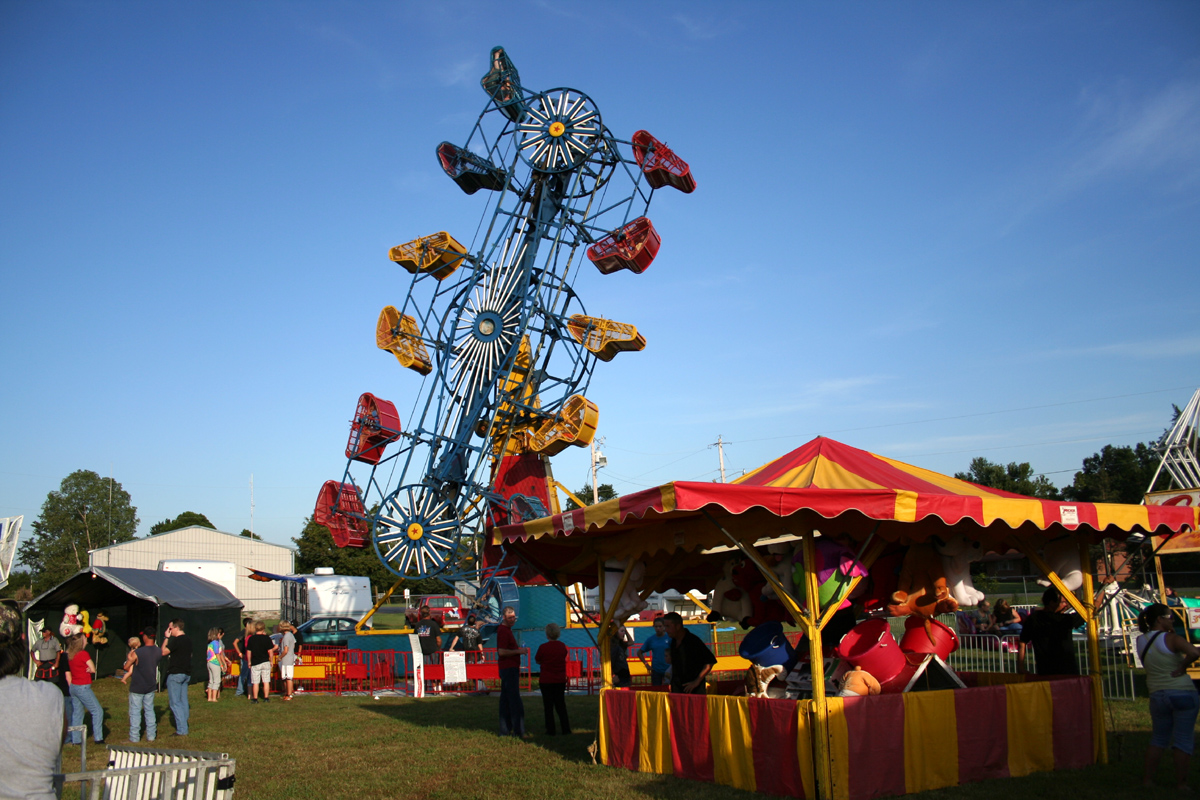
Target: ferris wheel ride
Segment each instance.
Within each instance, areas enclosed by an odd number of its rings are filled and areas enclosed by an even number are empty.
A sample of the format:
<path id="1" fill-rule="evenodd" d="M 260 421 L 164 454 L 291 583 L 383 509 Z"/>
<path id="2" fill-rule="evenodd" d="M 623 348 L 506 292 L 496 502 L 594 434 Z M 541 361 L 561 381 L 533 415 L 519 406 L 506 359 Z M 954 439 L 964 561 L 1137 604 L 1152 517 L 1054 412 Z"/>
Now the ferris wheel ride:
<path id="1" fill-rule="evenodd" d="M 607 362 L 621 352 L 641 350 L 647 342 L 634 325 L 589 315 L 574 285 L 588 263 L 605 276 L 625 269 L 639 275 L 652 263 L 662 241 L 646 214 L 655 190 L 667 185 L 689 194 L 697 186 L 687 164 L 648 132 L 638 130 L 630 140 L 617 139 L 603 122 L 595 101 L 579 90 L 561 87 L 537 93 L 526 88 L 505 49 L 496 47 L 481 85 L 489 98 L 463 146 L 444 141 L 435 148 L 439 165 L 467 196 L 485 192 L 485 206 L 475 238 L 466 244 L 443 230 L 392 248 L 388 258 L 401 269 L 400 303 L 385 305 L 376 322 L 376 346 L 393 354 L 400 366 L 421 376 L 406 421 L 393 404 L 368 393 L 359 398 L 346 451 L 347 465 L 341 481 L 327 481 L 318 498 L 314 519 L 329 528 L 338 546 L 373 546 L 382 563 L 399 578 L 481 579 L 475 554 L 486 525 L 557 512 L 556 494 L 545 489 L 549 458 L 570 446 L 588 447 L 597 428 L 599 408 L 585 397 L 598 361 Z M 540 474 L 541 484 L 515 481 L 513 474 Z"/>

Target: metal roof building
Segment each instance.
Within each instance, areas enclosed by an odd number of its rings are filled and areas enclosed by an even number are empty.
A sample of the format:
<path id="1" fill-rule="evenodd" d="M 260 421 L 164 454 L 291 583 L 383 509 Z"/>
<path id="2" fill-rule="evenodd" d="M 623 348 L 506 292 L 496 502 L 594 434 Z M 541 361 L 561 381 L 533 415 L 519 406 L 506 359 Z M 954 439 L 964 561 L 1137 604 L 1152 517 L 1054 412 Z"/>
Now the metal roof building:
<path id="1" fill-rule="evenodd" d="M 245 612 L 260 617 L 278 617 L 281 599 L 278 584 L 249 580 L 250 568 L 288 575 L 294 571 L 294 549 L 200 526 L 190 526 L 183 528 L 89 551 L 89 566 L 156 570 L 162 560 L 232 561 L 236 566 L 236 597 L 243 603 Z"/>

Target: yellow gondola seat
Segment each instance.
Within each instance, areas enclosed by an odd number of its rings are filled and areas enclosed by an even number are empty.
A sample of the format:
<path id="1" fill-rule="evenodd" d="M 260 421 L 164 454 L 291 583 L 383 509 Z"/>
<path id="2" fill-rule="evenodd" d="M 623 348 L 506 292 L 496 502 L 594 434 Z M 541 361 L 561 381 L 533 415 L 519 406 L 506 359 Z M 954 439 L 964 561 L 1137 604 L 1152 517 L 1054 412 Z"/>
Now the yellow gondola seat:
<path id="1" fill-rule="evenodd" d="M 568 324 L 568 330 L 572 337 L 601 360 L 607 362 L 612 360 L 618 352 L 629 351 L 641 351 L 645 346 L 646 340 L 633 325 L 610 320 L 582 315 L 573 315 Z"/>
<path id="2" fill-rule="evenodd" d="M 570 445 L 585 447 L 590 445 L 595 435 L 598 422 L 598 407 L 581 395 L 571 395 L 556 416 L 546 422 L 531 434 L 529 445 L 531 450 L 547 456 L 556 455 Z"/>
<path id="3" fill-rule="evenodd" d="M 409 315 L 401 315 L 395 307 L 390 305 L 383 308 L 377 321 L 377 347 L 393 353 L 401 365 L 427 376 L 432 370 L 432 362 L 423 342 L 419 328 L 415 318 Z"/>
<path id="4" fill-rule="evenodd" d="M 442 231 L 392 248 L 389 253 L 389 258 L 411 273 L 426 272 L 440 281 L 452 274 L 463 262 L 467 252 L 466 248 L 446 232 Z"/>

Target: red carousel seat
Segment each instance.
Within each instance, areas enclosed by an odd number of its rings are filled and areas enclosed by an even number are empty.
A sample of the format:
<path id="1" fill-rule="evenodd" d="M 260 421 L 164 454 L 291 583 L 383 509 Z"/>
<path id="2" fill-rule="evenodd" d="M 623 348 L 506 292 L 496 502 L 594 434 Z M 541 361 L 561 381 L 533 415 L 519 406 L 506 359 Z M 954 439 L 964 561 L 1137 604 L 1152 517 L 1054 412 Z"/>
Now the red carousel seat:
<path id="1" fill-rule="evenodd" d="M 347 458 L 369 464 L 378 464 L 382 457 L 387 444 L 398 439 L 401 433 L 401 426 L 395 406 L 390 402 L 376 397 L 368 392 L 360 396 L 354 417 L 351 423 L 351 430 L 346 452 Z"/>
<path id="2" fill-rule="evenodd" d="M 369 528 L 363 503 L 354 485 L 330 480 L 323 485 L 319 494 L 313 517 L 314 521 L 328 528 L 336 545 L 340 548 L 349 547 L 361 548 L 366 546 L 369 535 Z"/>
<path id="3" fill-rule="evenodd" d="M 640 275 L 652 263 L 659 249 L 661 238 L 648 218 L 640 217 L 613 231 L 587 249 L 587 255 L 602 274 L 610 274 L 621 269 L 628 269 Z"/>
<path id="4" fill-rule="evenodd" d="M 454 180 L 466 194 L 470 195 L 481 189 L 499 191 L 505 188 L 506 180 L 504 172 L 496 167 L 490 160 L 448 142 L 442 142 L 437 149 L 439 162 L 446 174 Z"/>
<path id="5" fill-rule="evenodd" d="M 676 155 L 671 149 L 644 130 L 639 130 L 632 137 L 634 154 L 637 161 L 652 188 L 657 189 L 669 184 L 684 193 L 690 193 L 696 189 L 696 182 L 687 163 Z"/>

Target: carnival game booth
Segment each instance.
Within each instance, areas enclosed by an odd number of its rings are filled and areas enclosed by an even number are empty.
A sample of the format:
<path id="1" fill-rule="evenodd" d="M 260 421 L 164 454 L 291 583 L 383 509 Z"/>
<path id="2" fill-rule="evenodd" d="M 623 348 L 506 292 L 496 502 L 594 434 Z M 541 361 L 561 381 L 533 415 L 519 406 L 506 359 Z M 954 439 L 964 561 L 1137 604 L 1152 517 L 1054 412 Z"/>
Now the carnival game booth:
<path id="1" fill-rule="evenodd" d="M 1107 760 L 1090 545 L 1106 537 L 1122 540 L 1132 533 L 1171 535 L 1198 528 L 1197 509 L 1046 501 L 993 490 L 853 448 L 827 438 L 818 438 L 730 484 L 675 482 L 570 512 L 494 529 L 493 538 L 559 584 L 598 585 L 606 602 L 600 630 L 608 629 L 622 604 L 662 588 L 714 590 L 717 599 L 727 595 L 731 554 L 757 569 L 760 600 L 768 587 L 786 616 L 804 631 L 811 672 L 811 699 L 790 700 L 716 695 L 683 695 L 612 688 L 606 651 L 602 656 L 605 687 L 601 694 L 599 749 L 603 763 L 784 795 L 854 800 L 928 790 L 988 778 L 1083 766 Z M 929 637 L 925 667 L 938 649 L 934 615 L 955 606 L 952 595 L 970 589 L 967 563 L 977 555 L 1014 550 L 1025 553 L 1086 621 L 1089 675 L 1046 679 L 1022 675 L 944 673 L 942 685 L 913 679 L 913 663 L 881 677 L 882 695 L 827 697 L 824 650 L 837 644 L 844 661 L 864 638 L 863 626 L 879 626 L 880 619 L 857 622 L 843 638 L 828 636 L 831 620 L 846 620 L 846 598 L 869 586 L 857 603 L 893 616 L 911 614 L 908 635 Z M 850 557 L 832 583 L 821 571 L 822 551 L 830 551 L 836 541 Z M 764 603 L 751 606 L 750 624 L 780 615 Z M 634 590 L 629 579 L 638 564 L 645 577 Z M 753 595 L 756 584 L 742 575 L 741 588 Z M 788 559 L 800 566 L 787 587 Z M 619 566 L 617 588 L 608 586 Z"/>
<path id="2" fill-rule="evenodd" d="M 70 624 L 84 623 L 86 611 L 88 629 L 103 630 L 101 634 L 91 633 L 96 649 L 96 666 L 100 676 L 112 675 L 123 665 L 127 653 L 126 640 L 150 625 L 157 630 L 160 642 L 171 619 L 182 619 L 193 644 L 192 677 L 193 682 L 206 680 L 207 674 L 203 653 L 208 629 L 218 627 L 225 629 L 227 643 L 240 629 L 240 617 L 243 604 L 224 587 L 189 573 L 110 567 L 91 567 L 81 571 L 34 599 L 25 610 L 28 621 L 34 625 L 43 624 L 61 637 L 60 626 L 65 625 L 64 610 L 73 607 L 77 610 Z M 105 621 L 101 628 L 96 625 L 102 614 Z"/>

